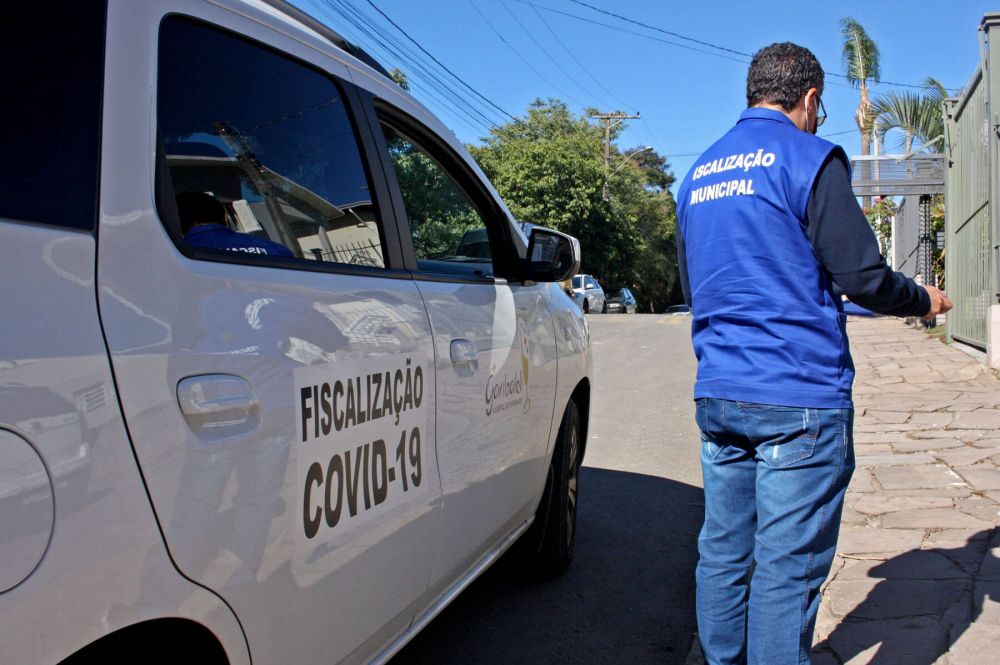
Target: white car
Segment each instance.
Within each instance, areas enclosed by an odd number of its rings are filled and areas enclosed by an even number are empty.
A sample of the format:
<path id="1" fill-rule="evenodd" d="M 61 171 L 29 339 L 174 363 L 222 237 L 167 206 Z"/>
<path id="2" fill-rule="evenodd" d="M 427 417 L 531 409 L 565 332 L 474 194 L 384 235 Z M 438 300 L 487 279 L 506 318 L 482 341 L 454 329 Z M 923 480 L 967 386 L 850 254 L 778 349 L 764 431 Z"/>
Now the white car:
<path id="1" fill-rule="evenodd" d="M 8 63 L 0 151 L 0 315 L 0 664 L 82 663 L 147 659 L 205 663 L 383 663 L 516 541 L 536 569 L 558 573 L 573 557 L 578 481 L 590 409 L 592 364 L 587 321 L 559 284 L 579 268 L 579 244 L 571 237 L 535 227 L 527 239 L 463 146 L 444 125 L 329 29 L 278 0 L 111 0 L 19 7 L 20 19 L 3 23 L 0 52 Z"/>
<path id="2" fill-rule="evenodd" d="M 608 306 L 604 290 L 593 276 L 585 274 L 579 274 L 572 277 L 572 292 L 574 300 L 584 313 L 608 313 Z"/>

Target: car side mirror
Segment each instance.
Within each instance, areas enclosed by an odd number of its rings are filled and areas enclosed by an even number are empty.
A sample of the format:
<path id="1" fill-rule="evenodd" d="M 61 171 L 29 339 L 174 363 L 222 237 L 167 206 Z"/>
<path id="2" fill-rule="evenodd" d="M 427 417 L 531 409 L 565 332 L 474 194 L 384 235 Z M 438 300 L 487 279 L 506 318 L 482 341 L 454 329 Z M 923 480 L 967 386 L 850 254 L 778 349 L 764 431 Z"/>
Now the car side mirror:
<path id="1" fill-rule="evenodd" d="M 581 252 L 579 241 L 574 237 L 547 228 L 535 227 L 531 233 L 528 245 L 529 269 L 529 279 L 539 282 L 558 282 L 569 279 L 580 270 Z"/>

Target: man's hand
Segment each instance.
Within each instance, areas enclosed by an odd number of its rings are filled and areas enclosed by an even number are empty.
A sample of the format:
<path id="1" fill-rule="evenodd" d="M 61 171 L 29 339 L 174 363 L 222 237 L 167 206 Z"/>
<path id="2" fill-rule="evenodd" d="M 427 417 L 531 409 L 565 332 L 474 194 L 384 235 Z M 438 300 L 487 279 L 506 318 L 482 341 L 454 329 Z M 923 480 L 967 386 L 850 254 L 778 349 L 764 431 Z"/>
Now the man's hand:
<path id="1" fill-rule="evenodd" d="M 931 307 L 927 315 L 923 317 L 926 320 L 934 320 L 938 314 L 942 314 L 950 311 L 953 307 L 952 303 L 945 293 L 933 286 L 927 285 L 922 286 L 928 293 L 931 303 Z"/>

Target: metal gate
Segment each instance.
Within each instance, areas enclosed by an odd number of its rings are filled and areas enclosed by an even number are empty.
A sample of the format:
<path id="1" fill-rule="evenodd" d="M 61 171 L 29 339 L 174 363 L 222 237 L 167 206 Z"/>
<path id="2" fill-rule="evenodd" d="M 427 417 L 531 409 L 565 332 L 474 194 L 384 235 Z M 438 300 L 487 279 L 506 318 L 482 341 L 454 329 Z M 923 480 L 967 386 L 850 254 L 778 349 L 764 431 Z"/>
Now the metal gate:
<path id="1" fill-rule="evenodd" d="M 937 286 L 933 269 L 933 259 L 934 239 L 931 232 L 930 210 L 932 203 L 931 195 L 906 195 L 901 202 L 893 223 L 892 248 L 892 268 L 917 281 Z"/>
<path id="2" fill-rule="evenodd" d="M 991 194 L 992 162 L 991 156 L 996 144 L 989 121 L 989 85 L 980 66 L 962 98 L 945 100 L 946 210 L 946 287 L 955 306 L 948 316 L 948 336 L 984 349 L 987 345 L 989 312 L 996 290 Z"/>

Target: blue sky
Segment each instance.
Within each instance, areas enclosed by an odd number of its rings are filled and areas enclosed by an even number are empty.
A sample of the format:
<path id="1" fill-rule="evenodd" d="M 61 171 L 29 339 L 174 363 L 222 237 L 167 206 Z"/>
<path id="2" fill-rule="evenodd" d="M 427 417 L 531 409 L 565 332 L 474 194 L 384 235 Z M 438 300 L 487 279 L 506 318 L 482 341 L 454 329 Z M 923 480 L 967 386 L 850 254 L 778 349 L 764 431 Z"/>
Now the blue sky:
<path id="1" fill-rule="evenodd" d="M 672 170 L 681 179 L 701 151 L 731 126 L 745 106 L 745 80 L 748 58 L 708 47 L 622 21 L 568 0 L 371 0 L 378 7 L 446 67 L 505 112 L 520 116 L 535 98 L 558 98 L 580 115 L 585 107 L 641 113 L 641 120 L 631 120 L 618 144 L 620 148 L 651 145 L 669 158 Z M 775 41 L 793 41 L 813 50 L 828 73 L 843 73 L 840 52 L 839 19 L 847 15 L 858 20 L 881 48 L 883 81 L 918 84 L 931 75 L 950 88 L 965 87 L 979 61 L 978 26 L 990 3 L 980 0 L 851 0 L 795 3 L 766 0 L 747 2 L 671 2 L 647 0 L 586 0 L 587 4 L 668 31 L 749 54 Z M 385 47 L 385 33 L 416 50 L 367 0 L 293 0 L 298 5 L 371 52 L 388 68 L 399 66 L 410 74 L 413 94 L 435 112 L 466 143 L 476 143 L 487 133 L 487 120 L 458 111 L 458 104 L 434 82 L 429 83 L 400 46 Z M 829 118 L 819 132 L 855 155 L 860 150 L 853 114 L 859 94 L 842 79 L 829 75 L 823 99 Z M 479 99 L 481 113 L 497 123 L 507 118 Z M 386 32 L 358 28 L 362 16 Z M 874 93 L 907 88 L 876 84 Z M 454 88 L 471 99 L 476 95 L 456 82 Z M 890 135 L 888 151 L 897 151 Z"/>

